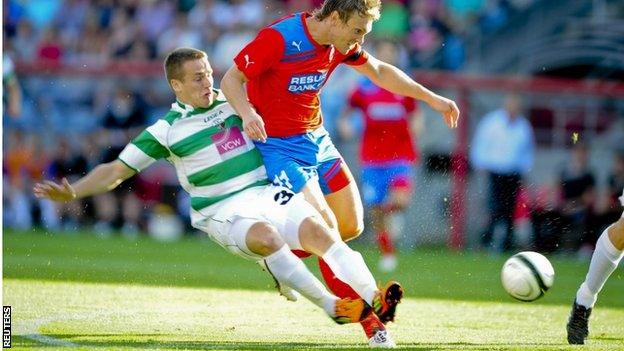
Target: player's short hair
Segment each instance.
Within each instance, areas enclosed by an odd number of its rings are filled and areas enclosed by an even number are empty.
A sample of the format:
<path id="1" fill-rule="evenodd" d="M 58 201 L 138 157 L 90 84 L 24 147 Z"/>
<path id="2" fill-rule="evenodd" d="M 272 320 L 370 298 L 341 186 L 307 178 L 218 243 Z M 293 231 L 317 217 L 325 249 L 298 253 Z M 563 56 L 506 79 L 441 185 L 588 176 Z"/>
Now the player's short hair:
<path id="1" fill-rule="evenodd" d="M 204 51 L 193 48 L 183 47 L 185 48 L 178 48 L 169 53 L 165 59 L 164 65 L 167 82 L 171 82 L 172 79 L 183 80 L 183 76 L 182 67 L 185 62 L 200 59 L 208 57 Z"/>
<path id="2" fill-rule="evenodd" d="M 369 17 L 374 20 L 378 20 L 380 16 L 381 6 L 381 0 L 325 0 L 321 6 L 322 7 L 316 9 L 313 14 L 318 20 L 322 20 L 330 16 L 335 11 L 338 13 L 341 20 L 346 23 L 354 12 L 363 17 Z"/>

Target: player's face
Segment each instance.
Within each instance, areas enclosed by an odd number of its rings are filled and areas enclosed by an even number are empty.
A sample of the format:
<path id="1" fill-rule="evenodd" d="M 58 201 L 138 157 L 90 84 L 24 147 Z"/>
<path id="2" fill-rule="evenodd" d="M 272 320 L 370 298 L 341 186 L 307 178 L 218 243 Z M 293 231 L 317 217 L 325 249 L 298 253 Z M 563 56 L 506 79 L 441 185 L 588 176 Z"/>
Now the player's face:
<path id="1" fill-rule="evenodd" d="M 331 43 L 340 53 L 345 54 L 359 43 L 361 45 L 364 41 L 365 35 L 371 32 L 373 20 L 368 17 L 363 17 L 358 14 L 352 14 L 346 23 L 341 20 L 337 12 L 333 12 L 331 16 L 332 21 L 331 38 Z"/>
<path id="2" fill-rule="evenodd" d="M 179 99 L 183 102 L 191 105 L 196 108 L 206 108 L 210 106 L 214 100 L 214 95 L 212 89 L 214 80 L 212 75 L 213 71 L 207 59 L 204 58 L 185 62 L 182 67 L 183 69 L 183 80 L 172 80 L 172 84 Z"/>

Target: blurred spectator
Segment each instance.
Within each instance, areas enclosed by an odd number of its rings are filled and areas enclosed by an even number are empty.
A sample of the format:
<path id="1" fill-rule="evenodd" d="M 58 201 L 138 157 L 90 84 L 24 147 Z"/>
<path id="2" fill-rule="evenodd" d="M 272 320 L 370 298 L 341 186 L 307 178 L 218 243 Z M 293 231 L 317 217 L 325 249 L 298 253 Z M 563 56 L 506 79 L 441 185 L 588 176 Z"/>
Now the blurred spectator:
<path id="1" fill-rule="evenodd" d="M 15 58 L 25 62 L 29 62 L 35 59 L 37 50 L 38 37 L 34 30 L 31 22 L 26 19 L 21 19 L 17 25 L 15 36 L 11 40 L 12 46 L 16 56 Z"/>
<path id="2" fill-rule="evenodd" d="M 552 184 L 546 184 L 538 187 L 530 209 L 533 234 L 532 246 L 532 250 L 545 253 L 551 253 L 556 251 L 559 247 L 563 225 L 560 210 L 558 206 L 559 200 L 558 185 Z"/>
<path id="3" fill-rule="evenodd" d="M 467 21 L 477 16 L 476 15 L 484 9 L 485 5 L 485 0 L 445 0 L 446 6 L 453 15 L 462 20 Z"/>
<path id="4" fill-rule="evenodd" d="M 218 38 L 212 51 L 211 58 L 211 63 L 215 71 L 220 72 L 225 72 L 233 64 L 233 59 L 243 47 L 253 39 L 255 34 L 252 30 L 242 25 L 237 25 L 237 26 L 226 32 Z"/>
<path id="5" fill-rule="evenodd" d="M 56 154 L 53 158 L 48 168 L 47 175 L 48 177 L 60 182 L 64 177 L 70 182 L 74 182 L 81 177 L 87 174 L 89 169 L 88 162 L 84 155 L 73 150 L 68 139 L 60 139 L 57 147 Z M 62 228 L 67 231 L 77 231 L 84 223 L 86 202 L 81 199 L 67 203 L 57 203 L 58 214 L 60 216 Z"/>
<path id="6" fill-rule="evenodd" d="M 49 64 L 60 64 L 63 53 L 63 44 L 59 35 L 59 30 L 55 27 L 51 27 L 44 31 L 44 33 L 37 47 L 37 57 L 40 61 L 45 62 Z"/>
<path id="7" fill-rule="evenodd" d="M 561 239 L 562 248 L 567 251 L 576 251 L 583 245 L 592 245 L 592 241 L 595 242 L 590 224 L 597 198 L 595 176 L 589 167 L 588 154 L 588 147 L 584 142 L 580 141 L 573 145 L 569 160 L 563 168 L 560 177 L 560 183 L 562 200 L 561 209 L 564 225 L 565 235 Z"/>
<path id="8" fill-rule="evenodd" d="M 404 4 L 397 0 L 387 0 L 383 2 L 381 16 L 379 20 L 374 23 L 372 34 L 377 38 L 392 39 L 397 39 L 405 37 L 409 28 L 409 11 L 405 8 Z"/>
<path id="9" fill-rule="evenodd" d="M 82 35 L 74 42 L 74 48 L 71 54 L 68 58 L 69 62 L 77 64 L 88 65 L 94 64 L 98 65 L 106 62 L 110 57 L 109 39 L 107 31 L 102 31 L 99 27 L 96 16 L 92 16 L 87 19 Z"/>
<path id="10" fill-rule="evenodd" d="M 428 1 L 413 1 L 410 7 L 411 11 L 410 22 L 410 31 L 408 39 L 409 46 L 413 53 L 413 65 L 417 65 L 421 62 L 425 60 L 427 56 L 431 56 L 440 43 L 441 35 L 434 27 L 433 23 L 434 19 L 434 15 L 437 11 L 436 8 L 431 8 Z"/>
<path id="11" fill-rule="evenodd" d="M 157 50 L 159 57 L 163 57 L 176 48 L 181 47 L 199 47 L 201 44 L 201 36 L 197 30 L 192 28 L 188 25 L 187 14 L 178 14 L 176 17 L 174 26 L 168 29 L 158 38 L 157 45 Z"/>
<path id="12" fill-rule="evenodd" d="M 161 0 L 141 1 L 131 0 L 127 1 L 105 0 L 96 1 L 78 0 L 59 1 L 55 0 L 25 1 L 12 0 L 7 3 L 4 28 L 10 42 L 14 44 L 17 60 L 30 61 L 39 56 L 48 60 L 74 62 L 86 56 L 89 62 L 101 63 L 102 59 L 130 58 L 135 60 L 143 58 L 155 59 L 156 50 L 161 54 L 178 45 L 195 45 L 211 49 L 223 35 L 244 27 L 254 34 L 261 27 L 290 12 L 309 10 L 322 4 L 322 0 L 186 0 L 176 2 Z M 428 66 L 449 69 L 457 69 L 463 66 L 465 28 L 480 28 L 485 32 L 502 27 L 514 9 L 522 9 L 534 0 L 473 0 L 469 1 L 441 0 L 384 0 L 381 19 L 374 24 L 373 36 L 391 38 L 408 43 L 415 59 L 413 65 L 424 63 Z"/>
<path id="13" fill-rule="evenodd" d="M 488 0 L 484 9 L 479 19 L 479 23 L 484 33 L 489 33 L 494 31 L 503 26 L 508 19 L 509 5 L 506 1 L 498 0 Z"/>
<path id="14" fill-rule="evenodd" d="M 62 13 L 62 21 L 57 21 L 62 39 L 67 42 L 73 41 L 79 38 L 85 23 L 90 14 L 90 8 L 89 1 L 85 0 L 67 0 L 62 2 L 60 13 Z"/>
<path id="15" fill-rule="evenodd" d="M 133 22 L 131 17 L 127 10 L 123 8 L 118 8 L 114 10 L 111 19 L 110 32 L 110 36 L 108 44 L 108 50 L 112 56 L 117 58 L 126 56 L 130 50 L 135 39 L 138 35 L 140 31 L 137 24 Z M 141 32 L 146 35 L 150 35 L 145 32 Z"/>
<path id="16" fill-rule="evenodd" d="M 56 0 L 38 0 L 36 1 L 22 1 L 21 3 L 24 9 L 24 14 L 39 30 L 50 26 L 60 12 L 62 1 Z"/>
<path id="17" fill-rule="evenodd" d="M 418 0 L 411 3 L 410 31 L 408 39 L 408 43 L 412 53 L 411 57 L 413 66 L 419 66 L 428 62 L 438 61 L 439 68 L 455 70 L 460 68 L 464 60 L 464 54 L 463 41 L 460 35 L 461 32 L 456 20 L 449 12 L 447 7 L 436 1 Z"/>
<path id="18" fill-rule="evenodd" d="M 139 6 L 136 15 L 136 19 L 141 30 L 146 36 L 150 40 L 155 42 L 158 38 L 166 29 L 170 27 L 174 19 L 174 11 L 173 2 L 165 0 L 156 0 L 152 1 L 142 1 Z"/>
<path id="19" fill-rule="evenodd" d="M 478 170 L 485 171 L 489 179 L 489 206 L 490 216 L 488 225 L 482 236 L 482 245 L 486 248 L 502 251 L 509 251 L 514 247 L 513 230 L 513 212 L 516 205 L 518 192 L 524 175 L 530 170 L 533 164 L 535 147 L 532 127 L 528 120 L 522 115 L 522 102 L 519 95 L 508 95 L 505 100 L 504 108 L 491 112 L 483 117 L 478 124 L 472 143 L 470 158 L 473 166 Z M 499 224 L 502 224 L 504 233 L 502 243 L 493 243 L 493 235 Z"/>
<path id="20" fill-rule="evenodd" d="M 55 204 L 47 200 L 38 200 L 33 197 L 31 189 L 34 183 L 41 180 L 47 163 L 47 158 L 40 139 L 34 136 L 29 136 L 17 131 L 8 134 L 9 138 L 3 152 L 4 158 L 3 171 L 6 175 L 3 179 L 3 202 L 6 202 L 3 213 L 4 225 L 15 229 L 27 230 L 37 223 L 48 229 L 55 230 L 59 228 L 59 222 L 56 212 Z"/>
<path id="21" fill-rule="evenodd" d="M 132 138 L 136 136 L 147 122 L 145 107 L 141 98 L 136 94 L 126 89 L 121 86 L 113 95 L 103 120 L 101 138 L 101 145 L 107 145 L 100 158 L 102 164 L 115 160 L 123 148 Z M 94 229 L 101 235 L 107 235 L 115 228 L 120 227 L 125 236 L 135 236 L 139 234 L 142 204 L 134 192 L 137 186 L 136 178 L 131 178 L 112 191 L 99 195 L 94 199 L 97 222 Z"/>

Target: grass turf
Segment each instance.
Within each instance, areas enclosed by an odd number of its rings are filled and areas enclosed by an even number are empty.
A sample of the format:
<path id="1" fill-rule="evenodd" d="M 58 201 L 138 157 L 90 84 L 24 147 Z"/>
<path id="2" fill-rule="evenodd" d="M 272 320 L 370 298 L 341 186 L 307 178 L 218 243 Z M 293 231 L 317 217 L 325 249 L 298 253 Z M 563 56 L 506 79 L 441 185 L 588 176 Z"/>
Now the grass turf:
<path id="1" fill-rule="evenodd" d="M 92 348 L 129 350 L 144 349 L 326 349 L 367 347 L 358 325 L 337 326 L 318 309 L 307 301 L 288 303 L 273 290 L 271 279 L 254 264 L 234 256 L 207 240 L 192 238 L 175 243 L 160 243 L 145 239 L 130 241 L 118 237 L 102 239 L 86 233 L 76 235 L 5 231 L 3 238 L 4 269 L 3 304 L 13 306 L 13 348 L 39 348 L 47 350 Z M 399 271 L 390 275 L 374 272 L 381 282 L 391 277 L 401 281 L 406 290 L 406 299 L 399 307 L 397 321 L 388 328 L 400 347 L 415 349 L 546 349 L 575 349 L 565 343 L 565 323 L 575 291 L 586 273 L 587 264 L 564 258 L 551 258 L 556 271 L 555 286 L 541 299 L 532 303 L 516 302 L 505 294 L 499 283 L 499 270 L 505 258 L 470 252 L 454 253 L 443 250 L 420 249 L 401 253 Z M 619 268 L 607 283 L 592 317 L 590 340 L 584 349 L 624 349 L 624 276 Z M 362 251 L 370 266 L 374 267 L 378 256 L 374 250 L 355 245 Z M 306 262 L 316 271 L 314 259 Z"/>

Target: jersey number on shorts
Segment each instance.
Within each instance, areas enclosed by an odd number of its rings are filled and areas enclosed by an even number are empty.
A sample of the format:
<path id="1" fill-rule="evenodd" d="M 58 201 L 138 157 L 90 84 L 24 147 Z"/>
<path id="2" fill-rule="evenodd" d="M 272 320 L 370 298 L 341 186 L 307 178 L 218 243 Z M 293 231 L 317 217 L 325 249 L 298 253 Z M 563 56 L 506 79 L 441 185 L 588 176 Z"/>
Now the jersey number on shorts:
<path id="1" fill-rule="evenodd" d="M 293 187 L 288 176 L 284 170 L 282 170 L 279 175 L 280 176 L 276 175 L 275 174 L 273 182 L 275 185 L 282 186 L 287 188 L 292 189 Z"/>
<path id="2" fill-rule="evenodd" d="M 286 190 L 280 190 L 282 191 L 276 193 L 274 196 L 274 200 L 281 205 L 285 205 L 291 200 L 294 195 L 295 194 L 291 192 Z"/>

